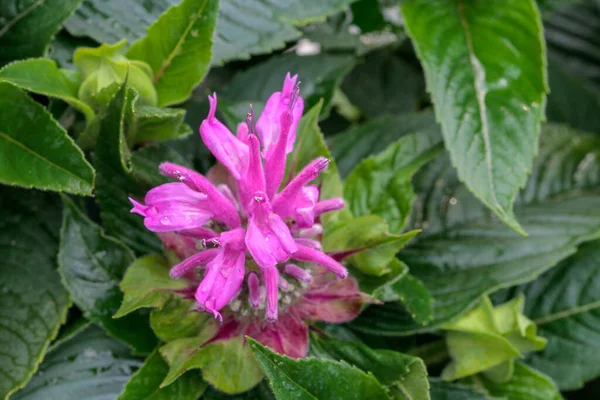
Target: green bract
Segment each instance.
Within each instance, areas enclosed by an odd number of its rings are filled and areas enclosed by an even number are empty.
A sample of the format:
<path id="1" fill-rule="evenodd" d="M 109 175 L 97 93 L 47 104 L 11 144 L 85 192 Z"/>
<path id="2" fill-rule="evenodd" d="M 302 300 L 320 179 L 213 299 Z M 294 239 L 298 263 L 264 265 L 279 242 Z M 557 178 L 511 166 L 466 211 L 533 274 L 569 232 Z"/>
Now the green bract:
<path id="1" fill-rule="evenodd" d="M 524 305 L 524 299 L 522 296 L 494 308 L 488 298 L 484 298 L 479 306 L 465 314 L 457 321 L 442 325 L 441 329 L 447 330 L 446 341 L 452 361 L 443 371 L 442 378 L 446 380 L 453 380 L 483 372 L 486 377 L 494 382 L 501 383 L 508 381 L 512 377 L 514 370 L 514 359 L 523 357 L 525 353 L 543 349 L 546 344 L 546 339 L 536 336 L 536 327 L 534 323 L 523 315 Z"/>
<path id="2" fill-rule="evenodd" d="M 128 84 L 139 92 L 141 104 L 153 106 L 158 104 L 157 94 L 153 82 L 153 73 L 151 67 L 143 61 L 129 60 L 125 55 L 127 40 L 122 40 L 112 45 L 104 44 L 96 48 L 79 48 L 74 54 L 73 60 L 77 69 L 81 74 L 83 81 L 78 91 L 78 97 L 83 101 L 97 108 L 103 105 L 96 97 L 101 91 L 115 83 L 120 84 L 127 80 Z"/>

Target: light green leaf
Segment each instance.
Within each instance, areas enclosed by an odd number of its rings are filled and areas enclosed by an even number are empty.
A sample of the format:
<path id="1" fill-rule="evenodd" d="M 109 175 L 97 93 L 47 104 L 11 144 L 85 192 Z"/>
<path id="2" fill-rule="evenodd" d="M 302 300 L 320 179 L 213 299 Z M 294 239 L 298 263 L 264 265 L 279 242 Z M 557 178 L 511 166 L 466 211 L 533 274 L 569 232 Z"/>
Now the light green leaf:
<path id="1" fill-rule="evenodd" d="M 324 115 L 328 114 L 335 89 L 339 87 L 343 79 L 355 64 L 355 58 L 347 55 L 338 55 L 322 54 L 311 56 L 298 56 L 294 54 L 284 54 L 271 57 L 266 61 L 235 75 L 219 94 L 228 99 L 247 103 L 266 102 L 272 93 L 281 90 L 286 73 L 297 74 L 301 82 L 300 92 L 305 102 L 305 110 L 311 109 L 323 98 L 323 104 L 320 112 Z M 247 112 L 247 104 L 242 115 Z"/>
<path id="2" fill-rule="evenodd" d="M 422 194 L 416 204 L 413 219 L 416 226 L 427 227 L 416 243 L 404 249 L 400 258 L 410 266 L 411 274 L 422 281 L 434 298 L 434 321 L 424 329 L 433 329 L 439 324 L 453 320 L 476 305 L 482 295 L 532 280 L 575 252 L 578 244 L 597 238 L 600 232 L 600 196 L 596 190 L 600 177 L 600 166 L 598 155 L 600 143 L 596 136 L 580 134 L 561 126 L 547 126 L 542 137 L 540 152 L 528 185 L 520 194 L 516 212 L 531 233 L 527 240 L 510 231 L 489 214 L 486 210 L 458 181 L 447 161 L 442 158 L 425 167 L 414 179 L 416 191 Z M 424 330 L 403 309 L 403 305 L 391 303 L 380 307 L 370 307 L 352 323 L 357 329 L 384 335 L 402 335 Z"/>
<path id="3" fill-rule="evenodd" d="M 156 255 L 148 255 L 137 260 L 129 266 L 121 283 L 121 288 L 124 294 L 124 298 L 121 306 L 114 316 L 114 318 L 119 318 L 140 308 L 147 307 L 162 307 L 173 295 L 173 291 L 187 287 L 185 280 L 174 280 L 169 275 L 169 270 L 166 261 L 162 256 Z"/>
<path id="4" fill-rule="evenodd" d="M 553 378 L 562 390 L 573 390 L 583 387 L 584 383 L 600 376 L 600 367 L 597 362 L 600 352 L 600 288 L 600 241 L 595 241 L 584 245 L 573 255 L 532 283 L 519 287 L 517 291 L 526 294 L 526 314 L 538 325 L 540 334 L 548 339 L 548 344 L 543 351 L 533 354 L 526 360 L 528 364 Z"/>
<path id="5" fill-rule="evenodd" d="M 149 353 L 157 346 L 157 341 L 148 324 L 148 316 L 138 313 L 132 314 L 122 319 L 111 318 L 119 308 L 123 297 L 119 285 L 126 269 L 135 259 L 133 252 L 118 240 L 104 234 L 101 228 L 90 220 L 67 197 L 63 197 L 64 206 L 60 250 L 58 255 L 59 269 L 65 287 L 69 290 L 74 302 L 84 313 L 85 317 L 104 328 L 109 335 L 129 345 L 138 353 Z"/>
<path id="6" fill-rule="evenodd" d="M 545 93 L 547 92 L 545 51 L 540 16 L 534 0 L 499 0 L 477 3 L 460 0 L 409 0 L 402 2 L 401 8 L 406 27 L 424 67 L 428 89 L 431 93 L 438 120 L 441 124 L 445 142 L 459 176 L 471 191 L 516 232 L 525 233 L 513 213 L 513 204 L 519 189 L 524 186 L 536 153 L 540 124 L 544 116 Z"/>
<path id="7" fill-rule="evenodd" d="M 12 84 L 22 89 L 47 96 L 60 99 L 82 112 L 85 116 L 88 123 L 94 118 L 95 114 L 91 108 L 77 98 L 78 85 L 71 81 L 63 70 L 58 69 L 54 61 L 40 58 L 41 59 L 32 59 L 14 62 L 6 66 L 0 70 L 0 82 L 4 81 Z"/>
<path id="8" fill-rule="evenodd" d="M 163 388 L 158 387 L 168 372 L 169 367 L 158 352 L 156 351 L 147 358 L 142 366 L 131 378 L 127 383 L 117 400 L 197 400 L 207 388 L 207 384 L 202 379 L 198 371 L 191 371 L 183 376 L 170 386 Z"/>
<path id="9" fill-rule="evenodd" d="M 249 345 L 266 376 L 275 395 L 279 399 L 342 399 L 390 399 L 386 391 L 373 375 L 364 372 L 342 361 L 338 362 L 330 360 L 313 358 L 296 360 L 278 354 L 263 346 L 251 338 L 247 338 Z"/>
<path id="10" fill-rule="evenodd" d="M 517 361 L 514 367 L 514 373 L 510 381 L 499 384 L 483 377 L 482 380 L 483 385 L 492 396 L 502 398 L 513 400 L 562 400 L 562 397 L 559 390 L 551 379 L 545 375 Z"/>
<path id="11" fill-rule="evenodd" d="M 112 399 L 116 398 L 131 375 L 143 363 L 138 359 L 132 357 L 127 347 L 114 340 L 107 337 L 99 328 L 90 327 L 48 354 L 38 373 L 34 376 L 25 389 L 12 396 L 10 400 L 64 400 L 97 399 Z"/>
<path id="12" fill-rule="evenodd" d="M 44 108 L 19 89 L 8 83 L 0 83 L 0 148 L 3 155 L 0 165 L 0 182 L 26 187 L 85 195 L 91 194 L 94 183 L 94 170 L 84 157 L 83 153 L 75 144 L 64 129 L 58 124 Z M 19 117 L 15 119 L 15 112 Z"/>
<path id="13" fill-rule="evenodd" d="M 419 113 L 405 114 L 399 116 L 385 115 L 372 119 L 362 124 L 356 125 L 334 136 L 328 141 L 333 155 L 339 168 L 341 176 L 346 177 L 351 170 L 365 158 L 384 151 L 387 147 L 406 135 L 416 133 L 423 134 L 429 137 L 441 136 L 441 132 L 431 111 L 424 111 Z"/>
<path id="14" fill-rule="evenodd" d="M 183 0 L 179 5 L 171 7 L 155 22 L 149 27 L 147 36 L 133 43 L 126 54 L 129 58 L 143 61 L 149 64 L 154 72 L 153 81 L 158 94 L 158 106 L 164 106 L 184 102 L 190 95 L 193 88 L 200 83 L 208 71 L 212 54 L 212 37 L 215 27 L 220 2 L 216 0 Z M 155 43 L 162 43 L 158 47 Z"/>
<path id="15" fill-rule="evenodd" d="M 380 154 L 365 159 L 353 169 L 345 181 L 344 190 L 344 196 L 354 216 L 376 215 L 381 217 L 388 223 L 390 232 L 395 233 L 402 231 L 410 214 L 415 196 L 412 186 L 412 176 L 421 166 L 429 161 L 443 150 L 441 139 L 437 134 L 430 136 L 423 133 L 417 133 L 403 137 Z"/>
<path id="16" fill-rule="evenodd" d="M 170 342 L 181 338 L 192 337 L 200 335 L 208 335 L 216 333 L 218 329 L 218 324 L 212 315 L 208 313 L 198 312 L 195 308 L 197 304 L 195 301 L 184 299 L 179 296 L 171 296 L 162 306 L 153 310 L 151 314 L 151 324 L 152 328 L 158 337 L 165 342 Z"/>
<path id="17" fill-rule="evenodd" d="M 427 379 L 427 371 L 421 359 L 394 351 L 388 350 L 374 350 L 363 344 L 337 340 L 314 334 L 311 338 L 311 354 L 320 358 L 328 358 L 336 361 L 343 360 L 365 371 L 373 374 L 381 384 L 385 385 L 394 399 L 403 400 L 429 400 L 429 385 Z"/>
<path id="18" fill-rule="evenodd" d="M 375 215 L 367 215 L 362 217 L 347 219 L 329 227 L 322 246 L 328 253 L 350 253 L 349 261 L 364 274 L 380 276 L 390 272 L 388 266 L 398 251 L 404 247 L 408 241 L 418 234 L 417 230 L 398 235 L 389 233 L 389 227 L 385 220 Z"/>
<path id="19" fill-rule="evenodd" d="M 495 398 L 489 397 L 481 388 L 468 386 L 464 384 L 450 383 L 434 378 L 429 380 L 431 397 L 434 400 L 502 400 Z"/>
<path id="20" fill-rule="evenodd" d="M 205 345 L 206 341 L 215 333 L 211 330 L 205 330 L 195 337 L 178 339 L 169 343 L 161 348 L 160 352 L 170 365 L 170 371 L 160 387 L 168 387 L 182 374 L 192 369 L 201 369 L 203 379 L 220 391 L 231 394 L 246 392 L 255 386 L 262 380 L 263 376 L 250 349 L 243 336 L 234 336 L 228 339 L 215 341 Z"/>
<path id="21" fill-rule="evenodd" d="M 5 399 L 12 393 L 25 385 L 37 369 L 52 339 L 56 337 L 61 324 L 65 321 L 70 302 L 68 293 L 60 283 L 60 277 L 56 271 L 56 254 L 58 250 L 58 233 L 60 225 L 60 205 L 56 198 L 41 192 L 2 187 L 0 198 L 0 287 L 0 319 L 2 323 L 0 327 L 0 353 L 3 361 L 0 367 L 0 399 Z"/>
<path id="22" fill-rule="evenodd" d="M 162 108 L 147 106 L 137 106 L 135 109 L 133 126 L 130 126 L 128 134 L 136 143 L 150 141 L 151 142 L 182 138 L 192 133 L 192 129 L 188 125 L 183 123 L 185 115 L 185 110 L 181 109 L 167 108 Z"/>
<path id="23" fill-rule="evenodd" d="M 28 0 L 24 1 L 8 0 L 0 3 L 0 47 L 2 51 L 0 55 L 0 67 L 11 61 L 26 58 L 44 56 L 51 38 L 59 29 L 64 20 L 80 5 L 81 0 Z"/>
<path id="24" fill-rule="evenodd" d="M 127 90 L 123 84 L 110 102 L 100 121 L 100 130 L 97 141 L 94 161 L 98 172 L 96 197 L 105 230 L 110 235 L 122 241 L 139 255 L 161 251 L 162 247 L 156 235 L 146 229 L 143 223 L 143 218 L 130 213 L 132 207 L 128 197 L 143 197 L 148 189 L 148 185 L 137 180 L 132 174 L 128 150 L 126 145 L 124 129 L 128 116 L 133 115 L 133 105 L 135 101 L 135 94 L 132 89 Z"/>

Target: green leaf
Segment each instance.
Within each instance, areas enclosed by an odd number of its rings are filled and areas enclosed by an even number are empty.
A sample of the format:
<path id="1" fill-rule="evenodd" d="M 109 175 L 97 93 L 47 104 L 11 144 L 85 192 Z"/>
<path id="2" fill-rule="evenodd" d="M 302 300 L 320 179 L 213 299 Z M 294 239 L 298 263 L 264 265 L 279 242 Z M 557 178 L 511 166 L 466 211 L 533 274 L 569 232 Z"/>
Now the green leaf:
<path id="1" fill-rule="evenodd" d="M 219 5 L 219 1 L 213 0 L 183 0 L 179 5 L 171 7 L 157 20 L 149 27 L 147 36 L 133 43 L 126 54 L 129 58 L 143 61 L 149 64 L 154 72 L 153 80 L 158 94 L 158 106 L 164 106 L 179 103 L 186 100 L 195 86 L 200 83 L 208 71 L 212 54 L 212 36 L 215 28 Z M 157 46 L 158 41 L 161 45 Z"/>
<path id="2" fill-rule="evenodd" d="M 124 298 L 121 306 L 114 316 L 114 318 L 120 318 L 140 308 L 147 307 L 162 307 L 172 296 L 175 290 L 186 288 L 187 284 L 182 280 L 174 280 L 169 275 L 169 269 L 165 259 L 161 256 L 157 255 L 149 255 L 138 259 L 134 263 L 129 266 L 121 283 L 121 288 L 124 294 Z"/>
<path id="3" fill-rule="evenodd" d="M 11 61 L 26 58 L 44 56 L 51 38 L 59 29 L 63 22 L 80 4 L 82 0 L 31 0 L 25 1 L 7 0 L 0 5 L 0 47 L 2 51 L 0 55 L 0 67 Z"/>
<path id="4" fill-rule="evenodd" d="M 295 360 L 288 357 L 279 355 L 250 338 L 246 338 L 257 360 L 268 379 L 275 396 L 282 399 L 370 399 L 390 399 L 386 391 L 373 375 L 365 373 L 343 361 L 338 362 L 330 360 L 312 358 Z"/>
<path id="5" fill-rule="evenodd" d="M 335 360 L 343 360 L 365 371 L 373 374 L 381 384 L 385 385 L 394 399 L 403 400 L 412 400 L 429 399 L 429 385 L 427 379 L 427 371 L 421 359 L 390 350 L 374 350 L 362 344 L 332 339 L 319 335 L 311 335 L 311 353 L 317 357 Z"/>
<path id="6" fill-rule="evenodd" d="M 142 366 L 131 378 L 127 383 L 117 400 L 197 400 L 207 388 L 207 384 L 202 379 L 200 375 L 197 371 L 191 371 L 180 378 L 173 384 L 164 388 L 160 388 L 159 385 L 167 374 L 169 367 L 157 351 L 156 351 L 147 358 Z"/>
<path id="7" fill-rule="evenodd" d="M 94 184 L 94 171 L 90 164 L 85 160 L 83 152 L 79 149 L 65 131 L 44 108 L 19 89 L 9 83 L 0 83 L 0 145 L 3 161 L 0 165 L 0 181 L 9 184 L 38 189 L 69 192 L 75 194 L 90 195 Z M 15 112 L 19 117 L 15 119 Z"/>
<path id="8" fill-rule="evenodd" d="M 434 400 L 494 400 L 485 393 L 481 388 L 468 386 L 464 384 L 450 383 L 435 378 L 429 380 L 431 397 Z"/>
<path id="9" fill-rule="evenodd" d="M 390 272 L 389 266 L 398 251 L 404 247 L 408 241 L 418 234 L 417 230 L 398 235 L 389 233 L 389 227 L 385 220 L 375 215 L 367 215 L 362 217 L 347 219 L 329 227 L 322 245 L 326 251 L 332 253 L 344 253 L 348 252 L 352 254 L 349 259 L 352 264 L 363 273 L 370 275 L 380 276 Z"/>
<path id="10" fill-rule="evenodd" d="M 0 326 L 0 351 L 3 361 L 0 367 L 0 399 L 5 399 L 12 393 L 25 385 L 37 369 L 52 339 L 56 337 L 61 324 L 65 321 L 70 302 L 68 293 L 60 283 L 60 277 L 55 269 L 58 246 L 57 238 L 60 225 L 60 207 L 55 197 L 39 192 L 2 187 L 0 197 L 0 291 L 0 318 L 2 322 Z"/>
<path id="11" fill-rule="evenodd" d="M 421 133 L 430 137 L 441 136 L 440 129 L 435 120 L 433 113 L 429 111 L 425 111 L 417 113 L 396 116 L 385 115 L 370 120 L 362 124 L 354 126 L 343 132 L 336 135 L 329 140 L 332 153 L 343 177 L 347 176 L 354 167 L 367 157 L 381 152 L 400 138 L 413 133 Z"/>
<path id="12" fill-rule="evenodd" d="M 126 89 L 123 84 L 111 101 L 100 121 L 100 130 L 96 145 L 95 164 L 98 171 L 96 194 L 97 202 L 100 207 L 103 224 L 108 234 L 121 240 L 138 254 L 144 254 L 161 251 L 162 246 L 156 235 L 146 229 L 143 223 L 143 219 L 130 213 L 131 204 L 127 198 L 136 196 L 143 197 L 148 187 L 134 178 L 129 163 L 129 155 L 125 146 L 125 138 L 124 134 L 127 115 L 131 115 L 135 98 L 134 92 Z"/>
<path id="13" fill-rule="evenodd" d="M 412 204 L 415 198 L 411 182 L 413 174 L 423 165 L 440 153 L 444 149 L 439 135 L 428 135 L 420 133 L 406 135 L 379 154 L 365 159 L 353 169 L 345 181 L 344 190 L 344 196 L 354 216 L 377 215 L 383 218 L 388 224 L 391 232 L 395 233 L 402 231 L 411 212 Z"/>
<path id="14" fill-rule="evenodd" d="M 77 95 L 78 85 L 71 81 L 67 76 L 63 70 L 58 69 L 54 60 L 41 59 L 32 59 L 14 62 L 6 66 L 0 70 L 0 82 L 4 81 L 12 84 L 22 89 L 47 96 L 60 99 L 82 112 L 85 116 L 88 123 L 94 118 L 95 114 L 93 110 L 86 104 L 77 99 Z"/>
<path id="15" fill-rule="evenodd" d="M 552 380 L 543 374 L 521 363 L 517 362 L 514 367 L 514 373 L 511 379 L 507 383 L 498 384 L 484 377 L 482 379 L 483 385 L 492 396 L 502 398 L 513 400 L 562 400 L 560 392 Z"/>
<path id="16" fill-rule="evenodd" d="M 203 379 L 220 391 L 231 394 L 246 392 L 258 384 L 264 377 L 252 353 L 243 336 L 239 335 L 225 340 L 219 340 L 204 344 L 215 332 L 211 330 L 205 330 L 195 337 L 178 339 L 169 343 L 161 348 L 160 352 L 170 365 L 170 371 L 160 387 L 166 387 L 170 385 L 184 373 L 192 369 L 201 369 Z"/>
<path id="17" fill-rule="evenodd" d="M 189 161 L 185 159 L 182 155 L 173 148 L 174 144 L 179 142 L 162 142 L 146 146 L 133 153 L 131 158 L 132 172 L 134 177 L 143 182 L 148 182 L 152 187 L 172 181 L 159 173 L 158 168 L 159 164 L 167 160 L 171 162 L 191 168 L 193 168 Z"/>
<path id="18" fill-rule="evenodd" d="M 401 114 L 415 112 L 418 108 L 420 100 L 424 92 L 424 82 L 420 71 L 387 51 L 370 53 L 364 61 L 356 66 L 344 81 L 342 89 L 352 104 L 358 107 L 367 117 L 372 118 L 389 113 L 396 116 Z"/>
<path id="19" fill-rule="evenodd" d="M 543 351 L 533 354 L 527 359 L 528 364 L 553 378 L 562 390 L 573 390 L 583 387 L 584 383 L 600 376 L 600 367 L 597 362 L 600 352 L 600 289 L 600 262 L 600 241 L 595 241 L 584 245 L 572 256 L 530 284 L 519 287 L 517 291 L 526 294 L 526 314 L 538 325 L 540 334 L 548 339 L 548 344 Z"/>
<path id="20" fill-rule="evenodd" d="M 298 56 L 294 54 L 283 54 L 271 57 L 266 61 L 235 75 L 232 79 L 223 89 L 222 94 L 224 98 L 246 103 L 265 102 L 273 92 L 281 91 L 284 78 L 287 72 L 298 75 L 301 82 L 301 95 L 305 102 L 305 110 L 311 109 L 323 99 L 321 113 L 327 115 L 329 111 L 334 92 L 339 86 L 346 75 L 354 66 L 355 60 L 352 56 L 322 54 L 311 56 Z"/>
<path id="21" fill-rule="evenodd" d="M 392 294 L 391 299 L 386 301 L 401 301 L 414 320 L 424 325 L 433 320 L 433 306 L 434 300 L 428 290 L 420 280 L 410 274 L 407 274 L 400 279 L 390 285 L 389 290 Z"/>
<path id="22" fill-rule="evenodd" d="M 320 156 L 328 158 L 331 160 L 327 169 L 321 173 L 316 181 L 321 184 L 320 200 L 338 197 L 343 197 L 343 186 L 336 165 L 326 144 L 323 135 L 318 126 L 318 119 L 323 103 L 324 102 L 320 102 L 307 112 L 305 112 L 298 125 L 294 150 L 288 155 L 287 162 L 287 172 L 297 173 L 309 163 Z M 349 214 L 347 210 L 343 210 L 338 212 L 328 213 L 322 216 L 321 219 L 324 225 L 329 224 L 341 219 L 348 218 Z"/>
<path id="23" fill-rule="evenodd" d="M 179 296 L 173 296 L 164 303 L 162 307 L 153 310 L 151 314 L 151 324 L 152 328 L 158 337 L 165 342 L 170 342 L 182 338 L 197 336 L 201 334 L 205 336 L 209 336 L 216 333 L 218 329 L 218 325 L 213 316 L 207 313 L 197 312 L 196 307 L 196 302 L 192 300 L 183 299 Z"/>
<path id="24" fill-rule="evenodd" d="M 402 2 L 401 8 L 408 32 L 412 39 L 425 70 L 427 86 L 432 95 L 437 117 L 442 126 L 445 142 L 460 177 L 471 191 L 507 224 L 519 233 L 525 233 L 513 213 L 513 203 L 518 192 L 525 184 L 537 147 L 540 123 L 544 116 L 545 93 L 547 92 L 545 52 L 539 12 L 533 0 L 496 0 L 484 3 L 475 3 L 462 0 L 409 0 Z"/>
<path id="25" fill-rule="evenodd" d="M 423 169 L 414 180 L 420 197 L 415 206 L 415 226 L 428 227 L 416 243 L 403 250 L 400 258 L 410 266 L 411 274 L 422 281 L 434 298 L 434 321 L 424 329 L 431 330 L 440 324 L 454 319 L 477 304 L 481 296 L 499 289 L 530 281 L 576 251 L 578 244 L 597 238 L 600 231 L 600 195 L 594 188 L 598 185 L 600 174 L 598 158 L 599 141 L 594 135 L 584 135 L 560 126 L 547 126 L 542 137 L 540 152 L 528 185 L 521 193 L 516 212 L 531 235 L 525 239 L 512 232 L 486 212 L 485 208 L 459 183 L 447 160 L 440 158 Z M 391 303 L 380 307 L 370 307 L 352 323 L 355 328 L 369 332 L 388 335 L 402 335 L 425 330 L 411 319 L 400 304 Z"/>
<path id="26" fill-rule="evenodd" d="M 99 328 L 90 327 L 59 347 L 47 356 L 38 373 L 34 376 L 25 389 L 12 396 L 10 400 L 34 400 L 45 399 L 49 400 L 110 399 L 116 398 L 133 372 L 142 365 L 141 361 L 131 356 L 127 347 L 107 337 Z"/>
<path id="27" fill-rule="evenodd" d="M 138 106 L 135 110 L 134 118 L 135 118 L 134 126 L 129 129 L 134 132 L 128 132 L 136 143 L 149 141 L 151 142 L 182 138 L 192 133 L 192 129 L 188 125 L 183 123 L 185 115 L 185 110 L 181 109 L 167 108 L 162 108 L 147 106 Z"/>
<path id="28" fill-rule="evenodd" d="M 251 390 L 237 395 L 225 395 L 221 392 L 211 387 L 207 389 L 202 399 L 203 400 L 276 400 L 274 396 L 270 390 L 267 383 L 264 380 Z"/>
<path id="29" fill-rule="evenodd" d="M 157 346 L 157 341 L 148 324 L 148 316 L 138 313 L 130 315 L 122 319 L 112 319 L 113 314 L 119 309 L 123 297 L 119 285 L 126 269 L 135 259 L 133 252 L 118 240 L 104 234 L 101 228 L 90 220 L 67 197 L 63 197 L 64 206 L 60 250 L 58 255 L 59 269 L 65 287 L 69 290 L 74 302 L 84 313 L 85 317 L 104 328 L 109 335 L 129 345 L 138 353 L 149 353 Z"/>

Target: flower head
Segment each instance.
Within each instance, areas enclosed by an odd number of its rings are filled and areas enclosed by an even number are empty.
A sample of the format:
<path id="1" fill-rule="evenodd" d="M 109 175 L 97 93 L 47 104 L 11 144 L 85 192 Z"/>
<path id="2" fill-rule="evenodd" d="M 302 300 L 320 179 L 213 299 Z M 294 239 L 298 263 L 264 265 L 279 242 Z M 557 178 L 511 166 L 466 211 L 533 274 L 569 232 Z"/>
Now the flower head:
<path id="1" fill-rule="evenodd" d="M 343 209 L 343 199 L 320 199 L 320 191 L 313 181 L 329 166 L 329 160 L 320 156 L 284 182 L 287 155 L 293 150 L 296 131 L 303 109 L 297 78 L 287 74 L 282 91 L 272 94 L 257 122 L 251 108 L 245 122 L 238 126 L 237 136 L 216 118 L 217 95 L 209 96 L 210 112 L 199 128 L 203 141 L 219 162 L 206 177 L 185 167 L 165 162 L 160 167 L 161 173 L 178 181 L 161 185 L 149 191 L 143 204 L 131 199 L 134 206 L 132 212 L 142 215 L 147 228 L 159 234 L 166 247 L 175 251 L 181 261 L 170 270 L 173 279 L 186 278 L 193 287 L 188 296 L 197 302 L 196 309 L 211 313 L 223 323 L 229 333 L 235 323 L 236 330 L 253 336 L 281 352 L 294 356 L 304 356 L 308 347 L 294 350 L 281 339 L 286 336 L 293 344 L 295 334 L 307 338 L 306 319 L 319 319 L 332 322 L 339 322 L 351 319 L 357 314 L 366 297 L 359 292 L 355 279 L 347 278 L 347 269 L 333 258 L 322 251 L 320 243 L 322 228 L 319 222 L 322 213 Z"/>

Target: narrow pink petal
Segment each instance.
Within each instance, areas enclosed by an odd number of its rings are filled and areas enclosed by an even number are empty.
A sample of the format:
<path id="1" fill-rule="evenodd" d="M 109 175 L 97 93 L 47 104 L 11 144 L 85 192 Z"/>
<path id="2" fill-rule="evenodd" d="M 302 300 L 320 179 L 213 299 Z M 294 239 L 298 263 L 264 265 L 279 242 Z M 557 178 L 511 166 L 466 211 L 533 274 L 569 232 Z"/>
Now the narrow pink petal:
<path id="1" fill-rule="evenodd" d="M 219 236 L 218 233 L 210 229 L 202 227 L 196 228 L 188 229 L 177 231 L 178 234 L 189 237 L 200 239 L 209 239 L 214 238 Z"/>
<path id="2" fill-rule="evenodd" d="M 265 268 L 261 268 L 261 272 L 265 283 L 266 291 L 266 296 L 267 302 L 265 319 L 269 322 L 273 322 L 277 320 L 278 316 L 278 283 L 279 273 L 277 267 L 272 266 Z"/>
<path id="3" fill-rule="evenodd" d="M 236 179 L 240 179 L 247 161 L 248 153 L 247 146 L 241 142 L 230 132 L 228 128 L 215 117 L 217 102 L 216 93 L 213 97 L 209 96 L 210 108 L 209 114 L 200 127 L 200 133 L 203 141 L 212 154 L 224 165 L 229 169 L 232 174 Z"/>
<path id="4" fill-rule="evenodd" d="M 253 272 L 249 274 L 248 279 L 249 298 L 250 306 L 255 309 L 259 308 L 262 302 L 261 294 L 260 289 L 259 280 L 256 274 Z"/>
<path id="5" fill-rule="evenodd" d="M 178 264 L 171 268 L 170 275 L 173 279 L 177 279 L 181 277 L 198 266 L 202 266 L 213 260 L 217 255 L 220 251 L 220 249 L 207 249 L 192 256 L 187 258 Z"/>
<path id="6" fill-rule="evenodd" d="M 144 205 L 140 203 L 133 199 L 133 198 L 129 197 L 130 202 L 132 203 L 134 207 L 130 210 L 131 213 L 135 213 L 145 217 L 148 213 L 152 207 Z"/>
<path id="7" fill-rule="evenodd" d="M 334 198 L 318 202 L 315 206 L 314 209 L 315 216 L 318 216 L 324 213 L 343 209 L 345 206 L 344 200 L 340 198 Z"/>
<path id="8" fill-rule="evenodd" d="M 185 167 L 166 162 L 160 165 L 159 169 L 162 174 L 176 179 L 185 184 L 194 190 L 203 193 L 207 196 L 206 202 L 209 206 L 215 217 L 217 219 L 225 223 L 230 227 L 235 228 L 241 225 L 238 212 L 234 204 L 211 183 L 205 177 L 198 173 Z"/>
<path id="9" fill-rule="evenodd" d="M 280 121 L 280 133 L 275 146 L 272 146 L 272 150 L 265 156 L 266 166 L 267 190 L 267 194 L 271 199 L 278 190 L 282 182 L 286 166 L 286 148 L 288 139 L 288 135 L 293 121 L 292 113 L 288 110 L 284 110 L 281 114 Z"/>
<path id="10" fill-rule="evenodd" d="M 290 289 L 290 285 L 288 281 L 283 277 L 280 275 L 278 279 L 278 288 L 284 292 L 288 292 Z"/>
<path id="11" fill-rule="evenodd" d="M 321 224 L 314 224 L 312 227 L 308 228 L 298 229 L 294 231 L 294 235 L 299 238 L 312 238 L 316 236 L 321 235 L 323 232 L 323 228 Z"/>
<path id="12" fill-rule="evenodd" d="M 155 187 L 148 192 L 145 197 L 145 203 L 149 205 L 161 202 L 175 201 L 176 202 L 184 202 L 194 204 L 198 204 L 207 199 L 206 195 L 193 190 L 185 184 L 180 182 L 173 182 L 160 185 Z"/>
<path id="13" fill-rule="evenodd" d="M 304 238 L 296 238 L 295 240 L 297 244 L 303 245 L 303 246 L 322 251 L 322 247 L 321 242 L 316 240 Z"/>
<path id="14" fill-rule="evenodd" d="M 156 232 L 162 232 L 175 231 L 200 227 L 212 219 L 212 213 L 200 207 L 188 203 L 168 202 L 155 204 L 151 206 L 146 213 L 144 223 L 147 229 Z"/>
<path id="15" fill-rule="evenodd" d="M 273 199 L 273 208 L 277 214 L 280 208 L 284 210 L 287 208 L 292 207 L 295 202 L 298 195 L 301 194 L 303 187 L 313 180 L 317 178 L 320 172 L 327 168 L 330 161 L 326 158 L 320 157 L 314 160 L 301 170 L 299 174 Z"/>
<path id="16" fill-rule="evenodd" d="M 260 149 L 260 144 L 256 135 L 252 134 L 247 136 L 247 141 L 250 151 L 248 168 L 244 177 L 239 183 L 241 201 L 243 209 L 247 209 L 254 193 L 259 191 L 264 192 L 266 186 L 265 183 L 265 177 L 261 160 Z"/>
<path id="17" fill-rule="evenodd" d="M 284 273 L 302 282 L 307 283 L 311 283 L 313 280 L 312 275 L 307 271 L 301 268 L 294 264 L 287 264 L 284 268 Z"/>
<path id="18" fill-rule="evenodd" d="M 245 274 L 245 251 L 238 251 L 237 254 L 231 254 L 226 261 L 226 264 L 222 266 L 220 273 L 220 279 L 224 280 L 223 284 L 213 286 L 213 291 L 210 295 L 215 297 L 214 309 L 219 310 L 225 306 L 240 292 Z"/>
<path id="19" fill-rule="evenodd" d="M 313 262 L 317 264 L 321 265 L 325 267 L 332 272 L 337 276 L 342 279 L 347 277 L 348 273 L 345 267 L 324 253 L 318 250 L 312 249 L 308 247 L 297 244 L 298 250 L 290 256 L 293 258 L 300 261 Z"/>

